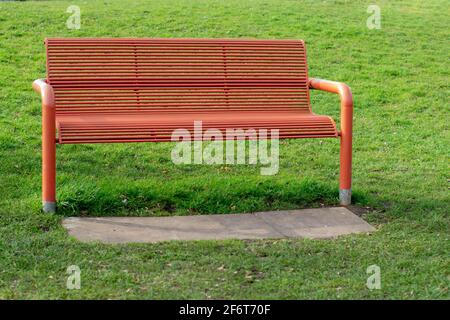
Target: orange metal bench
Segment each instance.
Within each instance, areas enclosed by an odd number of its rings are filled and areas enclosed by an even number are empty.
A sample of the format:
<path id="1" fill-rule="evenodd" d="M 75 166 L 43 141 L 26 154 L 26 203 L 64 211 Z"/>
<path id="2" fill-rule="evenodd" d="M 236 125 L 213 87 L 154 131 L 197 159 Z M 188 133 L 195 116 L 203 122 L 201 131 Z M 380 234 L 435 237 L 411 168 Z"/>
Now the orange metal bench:
<path id="1" fill-rule="evenodd" d="M 219 39 L 83 39 L 51 38 L 45 40 L 47 56 L 47 79 L 36 80 L 32 87 L 42 95 L 42 176 L 42 195 L 44 211 L 54 211 L 56 206 L 56 144 L 135 142 L 155 142 L 170 141 L 172 131 L 177 128 L 193 129 L 194 120 L 202 122 L 203 131 L 209 128 L 224 129 L 228 128 L 279 129 L 279 138 L 314 138 L 341 137 L 340 200 L 342 205 L 347 205 L 351 202 L 352 96 L 349 87 L 342 83 L 308 78 L 305 47 L 302 40 L 241 40 Z M 339 132 L 332 118 L 311 112 L 309 89 L 317 89 L 336 93 L 341 96 L 341 127 Z"/>

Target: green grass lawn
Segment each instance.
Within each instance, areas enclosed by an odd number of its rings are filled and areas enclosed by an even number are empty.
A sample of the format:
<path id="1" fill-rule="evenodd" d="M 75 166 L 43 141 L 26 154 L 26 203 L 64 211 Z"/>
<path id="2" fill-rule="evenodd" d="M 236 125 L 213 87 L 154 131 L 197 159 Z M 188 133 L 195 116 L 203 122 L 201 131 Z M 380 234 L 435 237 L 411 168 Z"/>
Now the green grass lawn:
<path id="1" fill-rule="evenodd" d="M 412 1 L 218 1 L 106 1 L 2 2 L 0 8 L 0 298 L 143 298 L 148 299 L 201 298 L 274 298 L 338 298 L 387 299 L 450 298 L 449 183 L 449 107 L 448 102 L 450 9 L 446 0 Z M 261 176 L 258 166 L 173 165 L 170 158 L 171 144 L 58 145 L 58 214 L 51 215 L 40 212 L 40 129 L 40 99 L 31 89 L 32 80 L 45 77 L 44 37 L 69 37 L 177 37 L 285 39 L 303 39 L 307 42 L 310 76 L 346 82 L 352 87 L 355 100 L 353 185 L 355 210 L 379 229 L 371 235 L 355 235 L 325 240 L 209 241 L 122 245 L 83 244 L 68 236 L 60 223 L 63 216 L 144 216 L 226 213 L 338 205 L 339 144 L 337 139 L 285 140 L 280 143 L 280 170 L 277 176 Z M 339 101 L 336 95 L 312 92 L 313 111 L 339 118 Z M 374 2 L 381 7 L 382 29 L 369 30 L 366 26 L 367 7 Z M 366 268 L 373 264 L 380 266 L 382 289 L 369 291 L 366 286 Z M 81 290 L 66 290 L 66 267 L 77 264 L 81 269 Z M 66 29 L 67 8 L 71 3 L 81 7 L 81 30 Z"/>

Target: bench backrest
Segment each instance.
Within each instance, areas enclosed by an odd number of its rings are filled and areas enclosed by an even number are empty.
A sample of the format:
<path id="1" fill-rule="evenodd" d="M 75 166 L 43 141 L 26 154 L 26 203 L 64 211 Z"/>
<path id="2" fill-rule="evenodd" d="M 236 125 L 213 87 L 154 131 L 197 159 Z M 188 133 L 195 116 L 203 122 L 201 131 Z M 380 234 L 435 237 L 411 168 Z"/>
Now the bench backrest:
<path id="1" fill-rule="evenodd" d="M 307 66 L 304 42 L 300 40 L 241 40 L 207 39 L 135 39 L 51 38 L 46 40 L 47 60 L 47 79 L 55 90 L 57 114 L 112 113 L 126 113 L 136 111 L 164 111 L 168 112 L 191 111 L 211 112 L 215 110 L 290 110 L 294 108 L 310 113 L 307 80 Z"/>

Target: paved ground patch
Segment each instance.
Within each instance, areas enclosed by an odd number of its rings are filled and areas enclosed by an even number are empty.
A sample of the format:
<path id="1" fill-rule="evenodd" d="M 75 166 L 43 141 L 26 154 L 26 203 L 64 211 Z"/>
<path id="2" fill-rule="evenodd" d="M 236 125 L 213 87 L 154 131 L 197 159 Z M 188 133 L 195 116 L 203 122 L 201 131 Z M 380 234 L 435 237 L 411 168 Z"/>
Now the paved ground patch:
<path id="1" fill-rule="evenodd" d="M 376 229 L 344 207 L 325 208 L 263 212 L 244 214 L 229 214 L 186 216 L 160 217 L 72 217 L 64 219 L 63 224 L 70 234 L 81 241 L 98 241 L 108 243 L 148 242 L 155 242 L 173 240 L 205 240 L 238 239 L 289 238 L 329 238 L 352 233 L 370 232 Z"/>

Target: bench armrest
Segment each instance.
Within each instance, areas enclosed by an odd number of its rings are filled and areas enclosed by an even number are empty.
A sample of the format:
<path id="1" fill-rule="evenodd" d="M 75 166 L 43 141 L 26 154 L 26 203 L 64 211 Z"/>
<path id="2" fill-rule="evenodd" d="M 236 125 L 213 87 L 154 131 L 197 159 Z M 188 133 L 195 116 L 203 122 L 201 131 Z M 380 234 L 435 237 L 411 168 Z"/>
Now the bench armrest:
<path id="1" fill-rule="evenodd" d="M 325 91 L 333 93 L 339 94 L 341 99 L 341 109 L 348 108 L 353 108 L 353 99 L 350 87 L 343 83 L 339 82 L 332 81 L 320 79 L 310 78 L 308 82 L 309 88 L 314 89 Z"/>
<path id="2" fill-rule="evenodd" d="M 42 103 L 43 107 L 54 107 L 55 105 L 54 93 L 53 89 L 51 85 L 47 83 L 45 79 L 38 79 L 33 82 L 32 86 L 34 91 L 35 91 L 41 95 Z"/>
<path id="3" fill-rule="evenodd" d="M 340 136 L 351 143 L 352 129 L 353 123 L 353 99 L 350 87 L 343 83 L 332 81 L 327 80 L 310 78 L 308 81 L 309 88 L 314 89 L 325 91 L 333 93 L 339 94 L 341 101 L 341 130 L 339 133 Z"/>
<path id="4" fill-rule="evenodd" d="M 55 119 L 56 121 L 55 108 L 55 100 L 54 93 L 53 89 L 51 85 L 47 83 L 45 79 L 39 79 L 34 81 L 32 86 L 34 91 L 38 92 L 41 96 L 42 104 L 42 140 L 43 156 L 43 168 L 53 161 L 52 159 L 46 159 L 49 157 L 53 157 L 55 152 L 54 153 L 55 142 L 56 126 Z"/>

